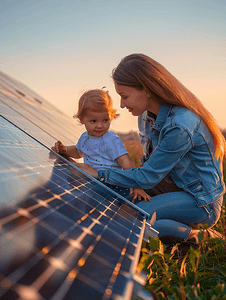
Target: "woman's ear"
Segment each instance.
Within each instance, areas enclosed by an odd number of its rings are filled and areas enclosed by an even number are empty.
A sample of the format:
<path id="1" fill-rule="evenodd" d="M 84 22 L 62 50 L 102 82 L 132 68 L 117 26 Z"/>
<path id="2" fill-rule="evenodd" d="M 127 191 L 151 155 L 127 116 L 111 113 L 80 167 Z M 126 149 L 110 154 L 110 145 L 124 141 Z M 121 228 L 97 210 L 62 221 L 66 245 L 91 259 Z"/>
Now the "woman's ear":
<path id="1" fill-rule="evenodd" d="M 149 98 L 150 98 L 150 94 L 149 93 L 145 91 L 145 95 Z"/>

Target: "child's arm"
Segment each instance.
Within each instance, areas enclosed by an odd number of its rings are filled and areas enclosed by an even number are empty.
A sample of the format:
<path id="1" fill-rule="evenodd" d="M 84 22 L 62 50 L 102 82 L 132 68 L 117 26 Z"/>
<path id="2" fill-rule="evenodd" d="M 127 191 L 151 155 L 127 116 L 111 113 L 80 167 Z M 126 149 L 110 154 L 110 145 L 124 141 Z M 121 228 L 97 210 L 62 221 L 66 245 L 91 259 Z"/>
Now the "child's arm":
<path id="1" fill-rule="evenodd" d="M 133 163 L 128 154 L 124 154 L 124 155 L 119 156 L 121 157 L 116 158 L 116 160 L 119 164 L 124 170 L 126 169 L 130 169 L 135 167 L 134 163 Z"/>
<path id="2" fill-rule="evenodd" d="M 72 157 L 78 159 L 84 156 L 83 155 L 80 151 L 79 152 L 75 145 L 67 146 L 64 145 L 61 141 L 57 141 L 53 147 L 51 149 L 56 152 L 62 155 L 67 155 L 65 156 Z"/>
<path id="3" fill-rule="evenodd" d="M 139 202 L 143 198 L 146 203 L 146 199 L 148 199 L 148 201 L 151 201 L 151 198 L 143 189 L 139 188 L 131 188 L 130 191 L 130 195 L 133 196 L 132 203 L 134 203 L 135 199 L 138 198 Z M 128 154 L 124 154 L 116 159 L 116 160 L 119 164 L 124 170 L 126 169 L 130 169 L 135 167 L 134 163 L 133 163 Z"/>

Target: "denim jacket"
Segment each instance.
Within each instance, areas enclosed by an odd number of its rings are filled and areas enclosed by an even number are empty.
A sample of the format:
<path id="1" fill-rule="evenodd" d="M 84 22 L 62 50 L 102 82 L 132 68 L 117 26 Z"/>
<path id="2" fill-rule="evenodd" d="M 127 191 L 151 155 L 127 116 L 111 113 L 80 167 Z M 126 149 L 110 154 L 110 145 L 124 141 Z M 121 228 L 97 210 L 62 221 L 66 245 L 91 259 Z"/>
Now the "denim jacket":
<path id="1" fill-rule="evenodd" d="M 176 106 L 170 106 L 162 103 L 155 123 L 150 121 L 145 111 L 138 119 L 141 141 L 146 158 L 143 167 L 126 170 L 99 170 L 98 173 L 99 178 L 104 178 L 104 181 L 111 184 L 148 189 L 152 188 L 164 178 L 169 173 L 177 186 L 192 194 L 195 198 L 199 207 L 207 205 L 219 199 L 224 193 L 225 187 L 221 170 L 221 163 L 220 159 L 216 160 L 215 155 L 215 147 L 212 136 L 206 125 L 198 116 L 188 109 Z M 148 152 L 150 142 L 151 140 L 154 149 L 150 156 Z"/>

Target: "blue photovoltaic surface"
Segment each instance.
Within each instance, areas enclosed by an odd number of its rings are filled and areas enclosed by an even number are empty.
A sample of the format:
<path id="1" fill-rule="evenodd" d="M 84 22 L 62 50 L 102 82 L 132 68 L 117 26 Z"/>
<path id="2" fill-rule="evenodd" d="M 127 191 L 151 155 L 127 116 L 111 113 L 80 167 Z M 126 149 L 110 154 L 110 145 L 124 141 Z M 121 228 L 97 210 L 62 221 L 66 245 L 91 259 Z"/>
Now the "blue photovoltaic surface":
<path id="1" fill-rule="evenodd" d="M 85 129 L 77 123 L 73 118 L 70 118 L 61 112 L 44 99 L 23 85 L 12 79 L 0 71 L 0 113 L 6 118 L 35 138 L 39 140 L 48 147 L 52 147 L 57 139 L 61 139 L 64 144 L 67 145 L 74 144 Z"/>
<path id="2" fill-rule="evenodd" d="M 75 144 L 81 132 L 81 128 L 39 96 L 22 85 L 0 72 L 0 189 L 1 193 L 0 200 L 0 295 L 1 299 L 112 299 L 130 299 L 132 293 L 133 281 L 132 277 L 136 270 L 145 223 L 145 214 L 123 201 L 121 197 L 100 183 L 76 169 L 71 163 L 51 153 L 47 147 L 51 147 L 57 139 L 61 139 L 65 144 Z"/>

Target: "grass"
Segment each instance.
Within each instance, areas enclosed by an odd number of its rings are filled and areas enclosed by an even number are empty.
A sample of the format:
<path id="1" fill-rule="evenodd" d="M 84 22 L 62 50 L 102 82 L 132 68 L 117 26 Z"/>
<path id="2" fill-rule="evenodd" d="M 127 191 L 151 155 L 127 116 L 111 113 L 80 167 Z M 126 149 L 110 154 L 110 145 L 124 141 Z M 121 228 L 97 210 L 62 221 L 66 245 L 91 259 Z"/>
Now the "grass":
<path id="1" fill-rule="evenodd" d="M 175 254 L 178 252 L 179 244 L 172 249 L 171 253 L 167 253 L 166 249 L 166 245 L 162 244 L 158 238 L 149 238 L 150 244 L 144 242 L 138 267 L 138 269 L 146 272 L 147 278 L 145 289 L 152 293 L 156 300 L 170 299 L 175 300 L 184 300 L 188 299 L 195 300 L 222 300 L 226 299 L 226 241 L 218 239 L 210 238 L 204 239 L 200 232 L 198 249 L 190 247 L 183 258 L 175 258 Z M 225 218 L 226 204 L 226 194 L 225 196 L 220 219 L 213 228 L 226 236 L 226 222 Z M 224 162 L 224 181 L 226 173 L 226 159 Z"/>
<path id="2" fill-rule="evenodd" d="M 143 242 L 140 261 L 138 265 L 138 270 L 142 270 L 146 272 L 147 276 L 147 281 L 145 287 L 153 296 L 155 300 L 161 300 L 165 299 L 174 300 L 184 300 L 188 299 L 195 300 L 226 300 L 226 241 L 212 238 L 204 238 L 200 232 L 198 248 L 194 250 L 191 246 L 182 258 L 175 257 L 181 244 L 176 245 L 172 248 L 171 253 L 167 253 L 165 245 L 157 238 L 149 237 L 149 243 Z M 139 166 L 139 159 L 142 155 L 142 150 L 139 141 L 127 140 L 123 141 L 131 158 L 137 167 Z M 226 204 L 226 195 L 225 195 L 220 219 L 214 227 L 214 229 L 222 233 L 226 236 L 226 222 L 225 218 Z M 224 162 L 224 181 L 226 181 L 226 159 Z M 133 300 L 141 299 L 138 297 Z"/>
<path id="3" fill-rule="evenodd" d="M 187 299 L 197 300 L 202 299 L 208 300 L 221 299 L 226 299 L 226 289 L 225 285 L 226 279 L 226 255 L 225 242 L 218 239 L 200 239 L 199 247 L 196 249 L 190 248 L 182 259 L 174 259 L 174 253 L 177 252 L 178 245 L 175 246 L 171 253 L 165 253 L 165 245 L 163 245 L 158 238 L 150 238 L 150 242 L 148 248 L 143 248 L 141 258 L 138 267 L 146 271 L 147 275 L 147 280 L 145 289 L 151 292 L 155 299 L 159 300 L 166 299 L 184 300 Z"/>

